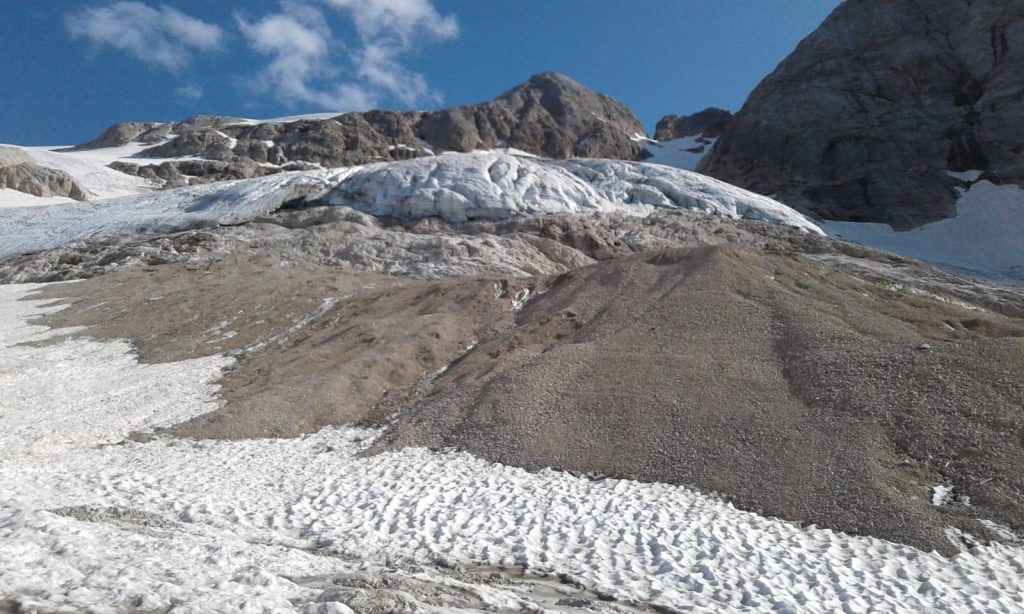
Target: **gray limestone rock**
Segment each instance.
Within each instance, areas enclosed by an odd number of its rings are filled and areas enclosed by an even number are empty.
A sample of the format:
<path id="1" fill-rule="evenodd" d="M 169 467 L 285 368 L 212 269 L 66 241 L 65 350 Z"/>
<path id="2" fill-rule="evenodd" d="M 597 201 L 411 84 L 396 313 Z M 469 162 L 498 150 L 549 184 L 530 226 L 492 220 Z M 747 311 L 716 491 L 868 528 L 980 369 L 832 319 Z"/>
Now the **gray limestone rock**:
<path id="1" fill-rule="evenodd" d="M 19 149 L 7 147 L 0 147 L 0 188 L 5 188 L 40 197 L 62 196 L 78 200 L 87 200 L 90 196 L 66 172 L 40 166 L 32 161 L 30 157 Z"/>
<path id="2" fill-rule="evenodd" d="M 904 0 L 847 0 L 755 89 L 700 168 L 702 172 L 781 199 L 831 219 L 883 222 L 901 230 L 955 215 L 956 181 L 946 171 L 982 170 L 992 181 L 1024 183 L 1024 1 Z"/>
<path id="3" fill-rule="evenodd" d="M 666 141 L 690 136 L 701 135 L 708 138 L 717 138 L 721 135 L 734 116 L 731 112 L 716 108 L 708 108 L 702 111 L 686 116 L 670 115 L 664 116 L 656 125 L 654 139 L 660 141 Z"/>
<path id="4" fill-rule="evenodd" d="M 112 125 L 96 139 L 72 148 L 74 150 L 85 150 L 123 146 L 136 140 L 139 136 L 149 132 L 163 125 L 163 124 L 148 122 L 144 123 L 138 122 L 132 122 Z"/>
<path id="5" fill-rule="evenodd" d="M 336 167 L 408 159 L 445 151 L 467 151 L 505 146 L 552 158 L 595 157 L 641 160 L 648 155 L 634 138 L 647 133 L 641 123 L 624 105 L 602 94 L 595 93 L 575 81 L 555 73 L 543 73 L 489 102 L 430 112 L 377 110 L 361 113 L 347 113 L 332 118 L 256 123 L 231 117 L 196 116 L 174 124 L 120 124 L 109 129 L 102 137 L 86 145 L 92 147 L 120 145 L 133 141 L 155 144 L 139 153 L 139 158 L 166 158 L 192 156 L 235 165 L 229 169 L 217 165 L 195 166 L 190 170 L 207 171 L 217 177 L 254 176 L 251 168 L 258 164 Z M 135 174 L 156 175 L 156 171 L 132 170 L 132 164 L 118 164 L 112 167 Z M 180 183 L 167 181 L 166 188 Z"/>
<path id="6" fill-rule="evenodd" d="M 222 132 L 213 128 L 197 128 L 183 133 L 164 144 L 149 148 L 139 153 L 140 157 L 168 158 L 187 156 L 202 156 L 210 159 L 219 160 L 229 159 L 233 155 L 231 138 Z"/>

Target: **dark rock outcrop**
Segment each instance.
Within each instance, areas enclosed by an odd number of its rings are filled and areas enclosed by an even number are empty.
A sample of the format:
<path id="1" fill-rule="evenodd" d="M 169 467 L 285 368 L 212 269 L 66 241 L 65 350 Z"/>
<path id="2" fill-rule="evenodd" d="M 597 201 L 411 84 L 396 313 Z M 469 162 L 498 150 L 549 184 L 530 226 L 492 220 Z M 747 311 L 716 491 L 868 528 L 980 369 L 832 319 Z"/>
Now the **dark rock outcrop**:
<path id="1" fill-rule="evenodd" d="M 836 9 L 752 94 L 699 169 L 708 174 L 781 199 L 831 219 L 884 222 L 902 230 L 954 215 L 957 182 L 947 171 L 982 170 L 991 181 L 1024 183 L 1024 2 L 941 0 L 849 0 Z"/>
<path id="2" fill-rule="evenodd" d="M 664 116 L 656 125 L 654 139 L 660 141 L 666 141 L 690 136 L 701 135 L 707 138 L 719 138 L 733 117 L 731 112 L 716 108 L 708 108 L 702 111 L 687 116 L 670 115 Z"/>
<path id="3" fill-rule="evenodd" d="M 251 176 L 253 164 L 287 165 L 296 164 L 335 167 L 426 156 L 434 152 L 512 147 L 549 158 L 596 157 L 638 160 L 647 156 L 634 137 L 646 134 L 643 125 L 624 105 L 557 73 L 543 73 L 489 102 L 429 112 L 376 110 L 362 113 L 348 113 L 325 119 L 305 119 L 283 122 L 254 122 L 230 117 L 198 116 L 174 124 L 123 124 L 109 128 L 103 136 L 79 148 L 108 147 L 135 141 L 155 144 L 139 153 L 139 165 L 118 164 L 117 168 L 135 174 L 161 177 L 170 171 L 141 171 L 145 158 L 172 158 L 190 156 L 246 167 L 227 171 L 211 164 L 218 176 Z M 180 166 L 180 161 L 161 163 Z M 179 168 L 180 176 L 191 174 Z M 165 185 L 179 185 L 176 180 Z"/>

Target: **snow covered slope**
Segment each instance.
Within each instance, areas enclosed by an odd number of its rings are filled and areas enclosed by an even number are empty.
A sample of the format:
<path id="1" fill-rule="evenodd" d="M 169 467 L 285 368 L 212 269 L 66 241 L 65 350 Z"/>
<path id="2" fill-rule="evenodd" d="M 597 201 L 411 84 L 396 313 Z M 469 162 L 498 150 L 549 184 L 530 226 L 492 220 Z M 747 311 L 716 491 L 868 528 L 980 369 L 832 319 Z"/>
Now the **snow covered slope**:
<path id="1" fill-rule="evenodd" d="M 72 177 L 79 186 L 91 194 L 94 199 L 110 198 L 138 194 L 150 191 L 156 187 L 145 179 L 133 176 L 108 168 L 108 164 L 117 160 L 129 159 L 148 145 L 138 143 L 133 143 L 122 147 L 79 151 L 68 151 L 61 147 L 18 147 L 40 166 L 63 171 Z M 151 162 L 158 164 L 160 159 Z"/>
<path id="2" fill-rule="evenodd" d="M 887 224 L 843 222 L 828 222 L 822 226 L 831 235 L 868 246 L 931 262 L 950 269 L 1005 282 L 1024 283 L 1024 189 L 1015 185 L 997 185 L 983 179 L 972 185 L 957 201 L 958 215 L 905 232 L 895 232 Z"/>
<path id="3" fill-rule="evenodd" d="M 347 206 L 378 216 L 404 220 L 438 216 L 454 224 L 473 219 L 497 219 L 531 214 L 617 211 L 645 215 L 657 209 L 686 209 L 733 218 L 743 218 L 796 227 L 812 233 L 822 232 L 809 219 L 780 203 L 698 174 L 657 165 L 605 160 L 577 160 L 561 162 L 494 152 L 442 155 L 359 167 L 277 174 L 260 178 L 195 186 L 114 199 L 30 209 L 0 209 L 0 257 L 53 248 L 66 243 L 97 237 L 136 234 L 160 234 L 194 228 L 246 222 L 297 199 L 323 199 L 330 204 Z"/>
<path id="4" fill-rule="evenodd" d="M 8 188 L 0 188 L 0 208 L 27 207 L 33 207 L 46 206 L 58 204 L 65 204 L 77 202 L 70 198 L 58 196 L 41 197 Z"/>

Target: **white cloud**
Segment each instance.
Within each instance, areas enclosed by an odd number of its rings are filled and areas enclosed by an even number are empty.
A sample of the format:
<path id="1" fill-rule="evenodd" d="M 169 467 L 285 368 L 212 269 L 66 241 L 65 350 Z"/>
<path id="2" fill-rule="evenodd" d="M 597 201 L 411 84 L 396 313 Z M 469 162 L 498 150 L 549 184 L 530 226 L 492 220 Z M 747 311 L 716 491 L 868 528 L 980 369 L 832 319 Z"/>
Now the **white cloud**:
<path id="1" fill-rule="evenodd" d="M 323 0 L 329 5 L 349 12 L 361 37 L 365 40 L 389 39 L 403 46 L 407 47 L 413 43 L 416 37 L 422 34 L 441 41 L 458 36 L 458 24 L 453 16 L 440 16 L 429 0 Z"/>
<path id="2" fill-rule="evenodd" d="M 401 62 L 402 57 L 426 42 L 447 40 L 458 36 L 458 26 L 454 17 L 440 15 L 429 0 L 319 0 L 321 6 L 329 7 L 352 20 L 359 40 L 357 45 L 350 47 L 336 39 L 323 13 L 318 6 L 293 0 L 286 0 L 280 3 L 280 11 L 251 22 L 240 16 L 235 15 L 241 32 L 254 50 L 272 59 L 263 74 L 263 89 L 274 92 L 287 102 L 311 104 L 331 111 L 362 110 L 378 106 L 385 100 L 395 100 L 407 106 L 439 100 L 423 76 L 407 69 Z"/>
<path id="3" fill-rule="evenodd" d="M 127 53 L 138 60 L 175 72 L 185 67 L 195 52 L 207 52 L 219 49 L 225 34 L 219 26 L 194 18 L 166 5 L 154 8 L 138 1 L 120 1 L 100 6 L 91 7 L 65 15 L 64 24 L 73 39 L 84 39 L 101 46 L 109 46 Z"/>
<path id="4" fill-rule="evenodd" d="M 179 97 L 189 101 L 196 101 L 202 98 L 204 94 L 203 90 L 199 86 L 193 85 L 184 85 L 176 89 L 175 92 Z"/>

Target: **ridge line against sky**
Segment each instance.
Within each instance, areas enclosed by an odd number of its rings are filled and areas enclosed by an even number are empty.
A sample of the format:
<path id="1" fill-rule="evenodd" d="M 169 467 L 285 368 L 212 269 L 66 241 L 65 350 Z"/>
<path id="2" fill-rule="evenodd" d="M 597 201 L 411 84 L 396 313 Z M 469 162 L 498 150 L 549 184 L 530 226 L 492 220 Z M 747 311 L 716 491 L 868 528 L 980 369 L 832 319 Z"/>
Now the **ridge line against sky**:
<path id="1" fill-rule="evenodd" d="M 0 65 L 0 78 L 8 90 L 0 100 L 0 142 L 27 144 L 70 144 L 88 140 L 113 123 L 131 121 L 173 121 L 195 114 L 269 117 L 307 112 L 367 110 L 371 108 L 428 109 L 490 100 L 539 72 L 559 71 L 628 105 L 650 130 L 661 115 L 690 113 L 713 105 L 737 111 L 751 89 L 839 4 L 839 0 L 764 1 L 738 0 L 590 0 L 523 0 L 519 2 L 473 2 L 466 0 L 258 0 L 218 3 L 201 0 L 89 0 L 73 3 L 56 0 L 14 0 L 0 27 L 0 52 L 17 60 Z"/>

